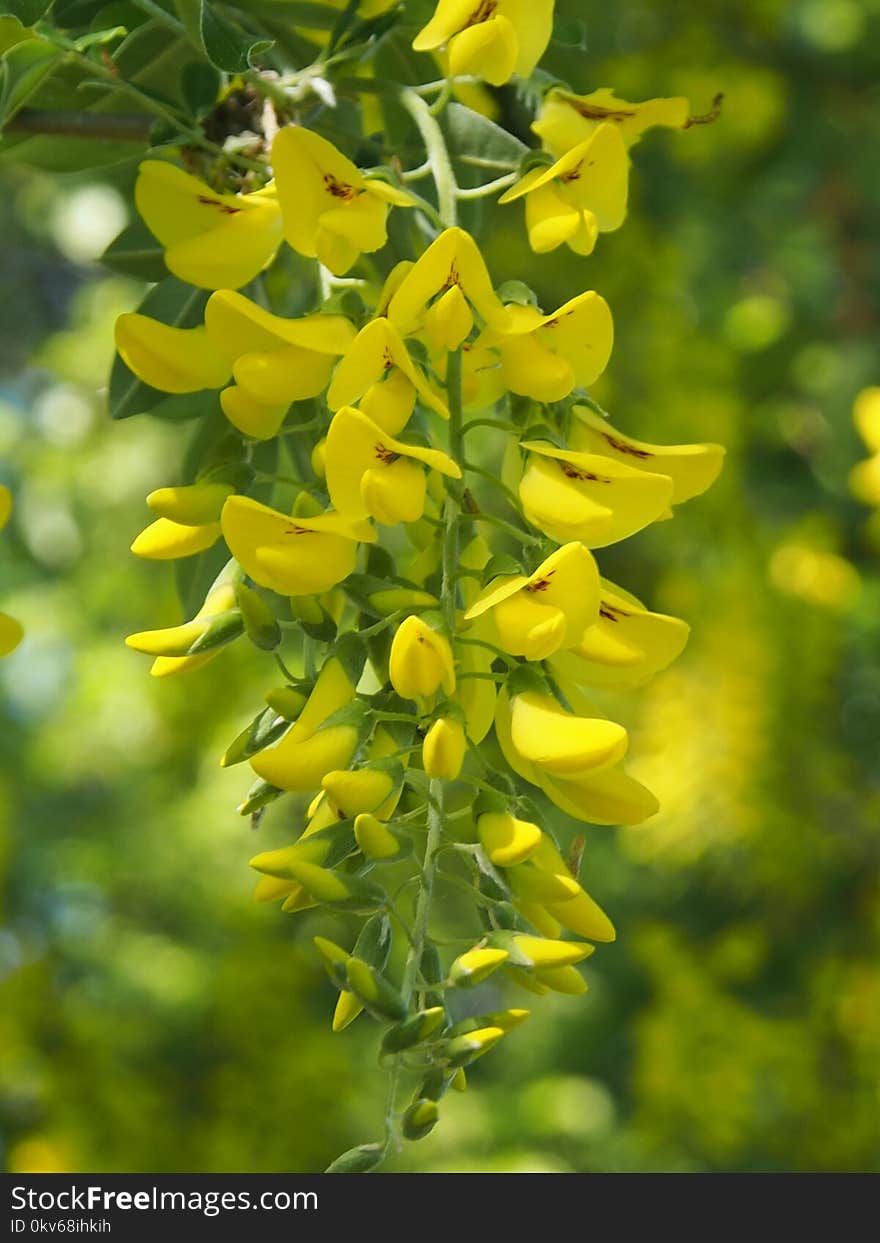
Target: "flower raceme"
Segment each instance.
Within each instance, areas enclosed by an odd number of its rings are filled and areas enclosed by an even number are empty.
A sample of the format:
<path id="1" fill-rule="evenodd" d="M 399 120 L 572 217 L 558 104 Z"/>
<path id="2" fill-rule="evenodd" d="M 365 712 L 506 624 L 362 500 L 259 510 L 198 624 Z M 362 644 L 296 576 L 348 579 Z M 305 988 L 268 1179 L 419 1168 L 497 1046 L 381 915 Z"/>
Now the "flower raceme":
<path id="1" fill-rule="evenodd" d="M 238 808 L 258 825 L 267 812 L 267 840 L 253 859 L 259 901 L 280 901 L 285 912 L 357 921 L 358 931 L 313 938 L 337 997 L 330 1025 L 339 1033 L 364 1014 L 384 1025 L 380 1057 L 414 1085 L 409 1104 L 394 1099 L 389 1137 L 421 1138 L 435 1125 L 445 1091 L 465 1088 L 465 1071 L 528 1016 L 524 1010 L 479 1011 L 482 986 L 579 995 L 587 988 L 578 966 L 616 930 L 577 876 L 582 845 L 568 844 L 564 820 L 593 825 L 638 824 L 657 810 L 657 799 L 624 769 L 630 738 L 596 698 L 640 687 L 683 652 L 688 624 L 651 608 L 600 573 L 598 551 L 666 518 L 715 482 L 724 452 L 714 444 L 664 445 L 636 439 L 603 417 L 587 391 L 611 364 L 615 325 L 604 297 L 590 289 L 545 312 L 530 290 L 495 284 L 475 237 L 453 223 L 433 229 L 433 205 L 354 163 L 321 133 L 288 124 L 273 139 L 273 181 L 254 193 L 222 193 L 162 160 L 141 166 L 137 203 L 179 278 L 213 291 L 197 326 L 167 325 L 138 312 L 119 317 L 118 353 L 137 378 L 163 393 L 205 393 L 205 452 L 186 483 L 154 489 L 146 500 L 154 521 L 134 540 L 133 551 L 151 561 L 200 556 L 226 562 L 194 615 L 180 624 L 129 635 L 128 646 L 153 657 L 154 677 L 197 670 L 236 641 L 272 658 L 272 689 L 221 757 L 223 767 L 247 766 L 254 781 Z M 625 220 L 630 147 L 648 127 L 688 125 L 686 100 L 623 101 L 604 89 L 582 97 L 554 86 L 533 123 L 546 148 L 501 199 L 524 199 L 530 245 L 541 254 L 564 244 L 583 256 Z M 498 84 L 532 71 L 550 36 L 551 0 L 442 0 L 413 45 L 440 58 L 452 74 Z M 449 884 L 474 891 L 472 918 L 452 953 L 433 939 L 437 905 Z M 437 122 L 455 82 L 431 105 L 411 91 L 400 98 L 422 126 L 435 176 Z M 369 1169 L 386 1149 L 368 1144 L 340 1158 L 333 1169 Z M 283 239 L 298 254 L 295 291 L 273 257 Z M 456 1020 L 455 989 L 472 990 L 471 1018 Z M 545 796 L 554 814 L 536 824 L 534 790 Z"/>

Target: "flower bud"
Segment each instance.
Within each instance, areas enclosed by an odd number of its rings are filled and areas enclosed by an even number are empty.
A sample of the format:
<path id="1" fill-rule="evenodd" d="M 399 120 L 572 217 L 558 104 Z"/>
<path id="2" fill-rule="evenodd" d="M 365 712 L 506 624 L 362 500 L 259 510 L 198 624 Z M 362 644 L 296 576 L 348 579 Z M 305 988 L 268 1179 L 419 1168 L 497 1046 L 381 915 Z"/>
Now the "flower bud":
<path id="1" fill-rule="evenodd" d="M 482 846 L 491 862 L 497 866 L 507 868 L 519 863 L 530 856 L 538 846 L 541 840 L 541 830 L 530 822 L 520 820 L 507 813 L 489 813 L 479 816 L 477 830 Z"/>
<path id="2" fill-rule="evenodd" d="M 485 1053 L 501 1040 L 505 1033 L 500 1027 L 489 1026 L 455 1037 L 444 1044 L 441 1056 L 447 1064 L 456 1068 L 467 1066 Z"/>
<path id="3" fill-rule="evenodd" d="M 428 1099 L 419 1099 L 411 1104 L 404 1113 L 402 1123 L 402 1132 L 405 1138 L 411 1141 L 419 1140 L 429 1134 L 439 1119 L 439 1110 L 435 1101 Z"/>
<path id="4" fill-rule="evenodd" d="M 425 623 L 421 618 L 411 615 L 405 619 L 394 635 L 389 660 L 390 679 L 394 688 L 402 698 L 416 700 L 433 696 L 441 687 L 447 695 L 455 690 L 455 677 L 452 653 L 448 640 Z"/>
<path id="5" fill-rule="evenodd" d="M 332 1032 L 337 1033 L 342 1031 L 362 1013 L 364 1006 L 348 989 L 342 989 L 339 994 L 332 1021 Z"/>
<path id="6" fill-rule="evenodd" d="M 289 870 L 293 878 L 297 880 L 316 902 L 331 909 L 356 913 L 370 913 L 386 904 L 386 895 L 383 889 L 371 881 L 351 875 L 343 875 L 328 868 L 297 860 L 289 863 Z"/>
<path id="7" fill-rule="evenodd" d="M 473 987 L 485 979 L 509 958 L 509 954 L 506 949 L 483 946 L 477 946 L 460 955 L 453 963 L 449 975 L 450 980 L 459 987 Z"/>
<path id="8" fill-rule="evenodd" d="M 236 589 L 236 598 L 247 635 L 253 644 L 262 650 L 273 651 L 281 644 L 282 635 L 280 627 L 274 613 L 261 595 L 243 583 L 239 583 Z"/>
<path id="9" fill-rule="evenodd" d="M 430 727 L 423 742 L 422 753 L 423 767 L 428 776 L 434 779 L 454 780 L 460 773 L 466 750 L 466 739 L 463 727 L 459 721 L 452 718 L 439 718 Z"/>
<path id="10" fill-rule="evenodd" d="M 360 959 L 351 956 L 346 967 L 346 978 L 348 988 L 362 1003 L 372 1016 L 380 1020 L 402 1021 L 407 1016 L 407 1007 L 398 990 L 391 985 L 379 971 Z"/>
<path id="11" fill-rule="evenodd" d="M 382 1161 L 384 1154 L 384 1149 L 383 1145 L 376 1143 L 361 1145 L 346 1151 L 333 1161 L 327 1168 L 326 1173 L 363 1173 L 368 1172 L 374 1168 Z"/>
<path id="12" fill-rule="evenodd" d="M 147 506 L 158 516 L 178 524 L 195 527 L 218 521 L 225 499 L 236 490 L 227 483 L 200 482 L 192 485 L 162 488 L 152 491 L 146 498 Z"/>
<path id="13" fill-rule="evenodd" d="M 354 824 L 355 837 L 359 848 L 366 857 L 376 863 L 397 861 L 412 852 L 412 842 L 370 813 L 362 813 L 356 817 Z"/>
<path id="14" fill-rule="evenodd" d="M 441 1027 L 445 1020 L 445 1009 L 440 1005 L 420 1012 L 389 1029 L 384 1036 L 380 1047 L 382 1053 L 397 1053 L 416 1045 L 427 1039 Z"/>

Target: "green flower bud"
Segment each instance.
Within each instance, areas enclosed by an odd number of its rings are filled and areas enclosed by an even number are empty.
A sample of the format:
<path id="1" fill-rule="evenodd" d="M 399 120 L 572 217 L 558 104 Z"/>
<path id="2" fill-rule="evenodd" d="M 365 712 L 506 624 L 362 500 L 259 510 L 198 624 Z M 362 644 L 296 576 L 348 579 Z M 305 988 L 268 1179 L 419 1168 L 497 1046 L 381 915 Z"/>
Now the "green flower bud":
<path id="1" fill-rule="evenodd" d="M 289 866 L 291 878 L 297 880 L 316 902 L 331 909 L 356 913 L 369 913 L 385 905 L 387 898 L 384 890 L 373 882 L 351 875 L 346 875 L 308 862 L 292 861 Z"/>
<path id="2" fill-rule="evenodd" d="M 381 1162 L 385 1150 L 382 1144 L 376 1143 L 361 1145 L 346 1151 L 333 1161 L 326 1169 L 325 1173 L 363 1173 L 368 1172 L 374 1168 Z"/>
<path id="3" fill-rule="evenodd" d="M 251 722 L 233 741 L 226 750 L 220 760 L 221 767 L 230 767 L 242 762 L 279 739 L 286 732 L 290 722 L 279 715 L 273 707 L 268 707 L 259 713 Z"/>
<path id="4" fill-rule="evenodd" d="M 436 1102 L 430 1099 L 421 1099 L 412 1103 L 404 1113 L 402 1123 L 402 1132 L 405 1138 L 411 1141 L 415 1141 L 427 1136 L 439 1120 L 439 1110 Z"/>
<path id="5" fill-rule="evenodd" d="M 492 1048 L 506 1034 L 502 1028 L 495 1026 L 488 1026 L 453 1038 L 444 1044 L 439 1056 L 449 1065 L 456 1068 L 467 1066 Z"/>
<path id="6" fill-rule="evenodd" d="M 373 1017 L 382 1020 L 402 1021 L 407 1015 L 407 1007 L 399 991 L 390 984 L 381 973 L 362 960 L 352 957 L 348 961 L 346 969 L 347 986 L 363 1004 Z"/>
<path id="7" fill-rule="evenodd" d="M 472 987 L 483 981 L 509 958 L 508 950 L 487 946 L 476 946 L 458 957 L 453 963 L 449 975 L 450 980 L 459 987 Z"/>
<path id="8" fill-rule="evenodd" d="M 442 1026 L 445 1020 L 445 1010 L 441 1005 L 420 1012 L 389 1029 L 384 1035 L 381 1045 L 381 1053 L 396 1053 L 418 1044 L 427 1039 Z"/>

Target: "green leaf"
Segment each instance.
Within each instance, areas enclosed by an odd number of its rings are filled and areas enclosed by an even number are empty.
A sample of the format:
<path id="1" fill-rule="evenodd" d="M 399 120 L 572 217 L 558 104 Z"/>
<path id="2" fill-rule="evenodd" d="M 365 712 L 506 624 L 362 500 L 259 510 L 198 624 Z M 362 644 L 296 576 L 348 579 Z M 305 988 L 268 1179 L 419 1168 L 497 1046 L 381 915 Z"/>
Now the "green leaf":
<path id="1" fill-rule="evenodd" d="M 273 41 L 255 40 L 253 36 L 240 29 L 216 12 L 206 0 L 202 0 L 200 26 L 202 44 L 209 59 L 217 68 L 234 74 L 243 72 L 254 65 L 254 58 L 271 47 Z"/>
<path id="2" fill-rule="evenodd" d="M 151 416 L 169 422 L 184 422 L 204 417 L 214 412 L 218 404 L 216 394 L 206 390 L 200 392 L 167 396 L 149 411 Z"/>
<path id="3" fill-rule="evenodd" d="M 30 26 L 43 17 L 50 6 L 50 0 L 7 0 L 2 6 L 3 15 L 11 15 L 19 19 L 23 25 Z"/>
<path id="4" fill-rule="evenodd" d="M 446 127 L 450 152 L 457 158 L 469 157 L 471 161 L 476 160 L 484 161 L 501 171 L 505 168 L 515 169 L 528 149 L 522 141 L 479 113 L 453 101 L 446 110 Z"/>
<path id="5" fill-rule="evenodd" d="M 325 1173 L 365 1173 L 374 1168 L 382 1161 L 385 1151 L 384 1146 L 378 1143 L 361 1145 L 346 1151 L 333 1161 L 326 1169 Z"/>
<path id="6" fill-rule="evenodd" d="M 61 50 L 42 38 L 29 38 L 11 47 L 2 58 L 2 78 L 0 82 L 0 125 L 5 124 L 27 101 L 38 89 L 47 77 L 53 73 L 63 55 Z"/>
<path id="7" fill-rule="evenodd" d="M 219 95 L 221 84 L 220 74 L 214 66 L 203 62 L 192 62 L 184 67 L 181 76 L 181 90 L 186 104 L 194 118 L 201 119 L 215 107 Z"/>
<path id="8" fill-rule="evenodd" d="M 160 282 L 169 275 L 163 259 L 163 249 L 143 222 L 139 220 L 123 230 L 107 248 L 101 257 L 101 261 L 114 271 L 150 282 Z"/>
<path id="9" fill-rule="evenodd" d="M 207 291 L 197 289 L 168 276 L 151 290 L 138 308 L 139 312 L 175 327 L 191 327 L 200 322 L 208 296 Z M 111 372 L 108 401 L 111 419 L 122 419 L 151 410 L 169 396 L 143 383 L 130 371 L 121 358 L 117 356 Z"/>

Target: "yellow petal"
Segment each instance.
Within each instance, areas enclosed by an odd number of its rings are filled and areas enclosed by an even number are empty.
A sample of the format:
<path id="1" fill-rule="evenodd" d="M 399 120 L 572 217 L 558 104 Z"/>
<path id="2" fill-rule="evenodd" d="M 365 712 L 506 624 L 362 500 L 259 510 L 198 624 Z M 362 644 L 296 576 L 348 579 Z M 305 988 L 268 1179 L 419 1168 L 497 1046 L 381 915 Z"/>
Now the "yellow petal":
<path id="1" fill-rule="evenodd" d="M 131 545 L 131 552 L 146 559 L 167 560 L 191 556 L 210 548 L 220 537 L 222 531 L 218 521 L 196 526 L 179 524 L 166 518 L 159 518 L 139 534 Z"/>
<path id="2" fill-rule="evenodd" d="M 395 632 L 389 656 L 390 681 L 401 698 L 416 699 L 433 696 L 441 687 L 448 696 L 455 690 L 455 676 L 452 652 L 447 639 L 418 617 L 411 615 L 404 620 Z"/>
<path id="3" fill-rule="evenodd" d="M 240 294 L 229 290 L 218 290 L 208 301 L 205 312 L 205 327 L 216 347 L 231 364 L 244 354 L 270 352 L 286 345 L 299 347 L 332 356 L 343 355 L 355 338 L 357 330 L 345 316 L 319 313 L 293 318 L 287 318 L 273 314 Z"/>
<path id="4" fill-rule="evenodd" d="M 124 362 L 135 375 L 145 383 L 164 392 L 185 393 L 220 387 L 229 379 L 230 368 L 209 337 L 204 327 L 186 328 L 173 327 L 137 313 L 125 313 L 118 317 L 115 324 L 116 347 Z"/>
<path id="5" fill-rule="evenodd" d="M 418 322 L 426 306 L 434 296 L 457 284 L 467 299 L 489 326 L 503 332 L 509 324 L 509 316 L 494 291 L 485 263 L 473 238 L 461 228 L 450 228 L 441 233 L 427 249 L 407 274 L 392 298 L 388 310 L 389 319 L 399 328 L 407 332 Z"/>
<path id="6" fill-rule="evenodd" d="M 496 13 L 487 20 L 468 27 L 452 39 L 449 50 L 449 66 L 451 75 L 455 77 L 469 75 L 478 77 L 496 86 L 501 86 L 509 80 L 516 68 L 519 51 L 517 35 L 513 25 L 502 13 Z"/>
<path id="7" fill-rule="evenodd" d="M 275 405 L 268 405 L 257 400 L 253 396 L 237 386 L 232 386 L 223 390 L 220 395 L 220 405 L 229 422 L 245 435 L 258 440 L 267 440 L 275 437 L 283 424 L 289 406 L 287 402 Z"/>
<path id="8" fill-rule="evenodd" d="M 376 538 L 366 525 L 351 524 L 337 514 L 328 514 L 315 518 L 292 518 L 246 497 L 232 496 L 226 501 L 221 518 L 223 533 L 232 554 L 256 583 L 286 595 L 305 595 L 328 590 L 349 575 L 355 567 L 358 539 Z"/>
<path id="9" fill-rule="evenodd" d="M 628 742 L 626 730 L 616 723 L 599 718 L 581 718 L 566 712 L 552 696 L 528 692 L 514 697 L 511 703 L 511 738 L 513 745 L 523 758 L 544 772 L 559 776 L 574 776 L 616 763 L 624 756 Z"/>
<path id="10" fill-rule="evenodd" d="M 13 501 L 10 489 L 4 485 L 0 485 L 0 531 L 4 528 L 8 521 L 12 511 Z"/>
<path id="11" fill-rule="evenodd" d="M 854 404 L 853 413 L 855 424 L 869 450 L 873 453 L 880 453 L 880 387 L 875 387 L 864 388 L 857 396 Z"/>
<path id="12" fill-rule="evenodd" d="M 305 400 L 320 395 L 328 383 L 333 366 L 333 356 L 295 346 L 286 346 L 272 352 L 244 354 L 234 363 L 233 374 L 236 382 L 250 397 L 266 406 L 289 405 L 292 401 Z"/>
<path id="13" fill-rule="evenodd" d="M 346 352 L 337 368 L 327 394 L 328 406 L 334 411 L 355 402 L 386 377 L 393 378 L 396 368 L 411 383 L 424 403 L 448 419 L 448 411 L 444 403 L 434 394 L 413 362 L 398 329 L 386 318 L 378 318 L 365 325 Z"/>
<path id="14" fill-rule="evenodd" d="M 509 868 L 521 863 L 536 850 L 541 840 L 541 831 L 538 826 L 505 813 L 486 813 L 478 818 L 477 829 L 480 841 L 490 861 L 498 867 Z"/>
<path id="15" fill-rule="evenodd" d="M 218 521 L 224 500 L 235 491 L 231 485 L 220 483 L 199 483 L 192 485 L 162 488 L 152 491 L 146 498 L 148 507 L 156 514 L 177 523 L 189 526 L 196 526 Z"/>
<path id="16" fill-rule="evenodd" d="M 554 777 L 544 777 L 541 782 L 544 791 L 554 804 L 574 818 L 588 823 L 611 825 L 631 825 L 640 823 L 656 813 L 660 807 L 657 799 L 649 790 L 627 774 L 615 767 L 592 773 L 587 778 L 576 780 L 565 780 Z"/>
<path id="17" fill-rule="evenodd" d="M 575 95 L 559 89 L 552 89 L 545 98 L 540 118 L 531 126 L 546 148 L 560 155 L 588 137 L 603 123 L 613 123 L 618 127 L 627 146 L 631 146 L 646 129 L 656 126 L 685 128 L 688 120 L 689 102 L 684 97 L 660 98 L 637 103 L 617 98 L 611 89 L 601 88 L 587 95 Z"/>
<path id="18" fill-rule="evenodd" d="M 668 476 L 638 470 L 603 456 L 558 449 L 544 442 L 528 442 L 523 445 L 531 454 L 519 487 L 519 495 L 527 519 L 553 539 L 563 542 L 580 539 L 591 548 L 602 547 L 628 537 L 658 518 L 667 508 L 672 492 L 672 481 Z"/>
<path id="19" fill-rule="evenodd" d="M 571 442 L 573 448 L 581 452 L 602 454 L 636 468 L 667 475 L 673 480 L 672 505 L 679 504 L 705 492 L 717 478 L 722 468 L 725 451 L 724 446 L 709 443 L 663 446 L 640 441 L 626 435 L 584 406 L 576 406 L 572 409 L 577 417 L 572 429 Z"/>
<path id="20" fill-rule="evenodd" d="M 339 203 L 353 200 L 363 190 L 364 180 L 356 166 L 323 137 L 300 126 L 287 126 L 279 131 L 273 142 L 272 159 L 279 202 L 282 210 L 285 237 L 294 250 L 309 257 L 316 257 L 316 240 L 322 214 Z"/>

